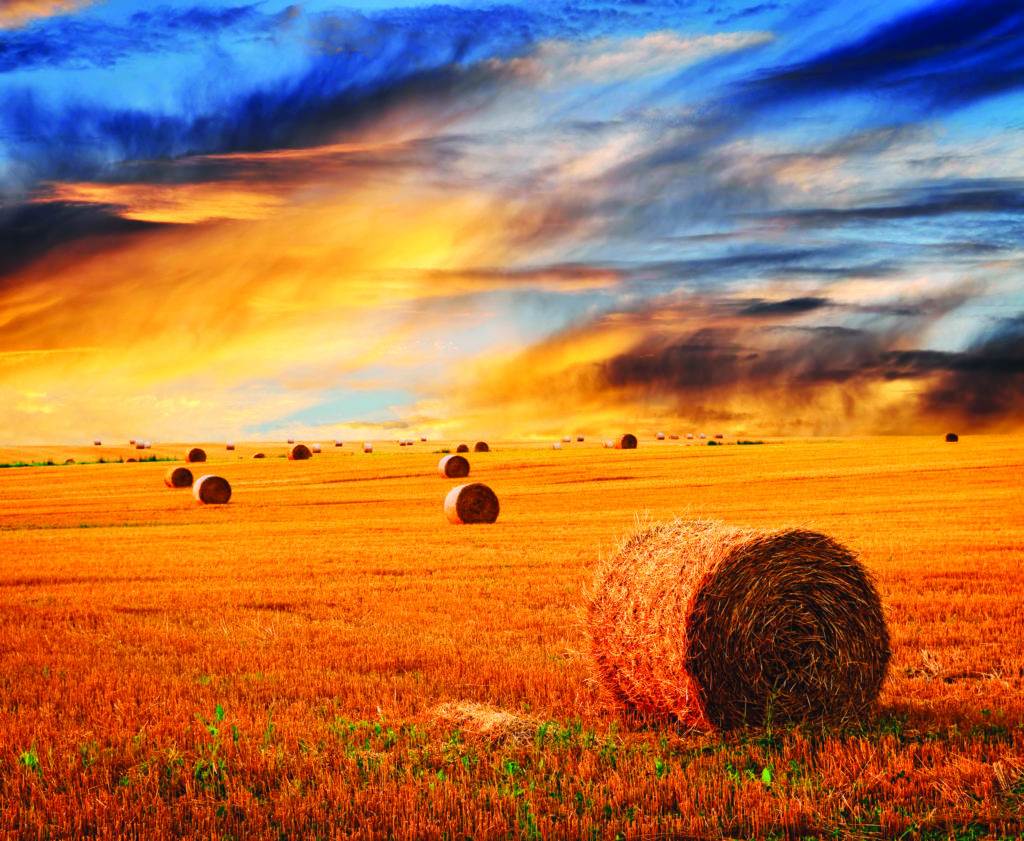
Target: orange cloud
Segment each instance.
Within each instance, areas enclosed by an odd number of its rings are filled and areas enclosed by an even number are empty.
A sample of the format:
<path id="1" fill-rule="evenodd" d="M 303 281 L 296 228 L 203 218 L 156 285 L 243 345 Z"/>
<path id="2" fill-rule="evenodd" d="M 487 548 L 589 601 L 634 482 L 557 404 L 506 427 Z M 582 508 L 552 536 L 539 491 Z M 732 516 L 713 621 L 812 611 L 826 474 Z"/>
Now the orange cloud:
<path id="1" fill-rule="evenodd" d="M 0 6 L 0 29 L 20 27 L 34 19 L 69 13 L 91 4 L 93 0 L 5 0 Z"/>

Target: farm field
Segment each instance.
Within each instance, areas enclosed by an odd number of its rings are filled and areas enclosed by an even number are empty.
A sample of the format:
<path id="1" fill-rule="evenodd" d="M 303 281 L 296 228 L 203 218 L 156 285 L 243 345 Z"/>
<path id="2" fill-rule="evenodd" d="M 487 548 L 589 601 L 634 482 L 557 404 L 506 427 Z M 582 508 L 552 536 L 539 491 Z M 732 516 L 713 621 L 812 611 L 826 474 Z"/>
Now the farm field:
<path id="1" fill-rule="evenodd" d="M 373 455 L 330 446 L 307 462 L 288 462 L 283 443 L 208 444 L 209 462 L 192 470 L 225 476 L 235 491 L 229 506 L 198 506 L 189 491 L 164 488 L 165 463 L 83 463 L 140 454 L 114 446 L 0 448 L 0 463 L 55 461 L 58 466 L 0 468 L 0 832 L 17 837 L 575 838 L 1003 837 L 1024 830 L 1024 437 L 966 435 L 954 446 L 937 437 L 771 440 L 760 446 L 708 446 L 643 437 L 636 451 L 605 450 L 598 440 L 563 445 L 491 442 L 493 453 L 470 453 L 471 476 L 496 490 L 502 511 L 495 525 L 451 526 L 441 513 L 444 494 L 459 481 L 438 477 L 439 443 L 378 444 Z M 641 516 L 713 518 L 755 527 L 802 526 L 826 532 L 853 548 L 876 577 L 892 633 L 893 660 L 876 715 L 849 727 L 788 726 L 713 735 L 638 720 L 608 706 L 593 678 L 581 605 L 594 568 Z M 142 455 L 181 459 L 187 445 L 156 444 Z"/>

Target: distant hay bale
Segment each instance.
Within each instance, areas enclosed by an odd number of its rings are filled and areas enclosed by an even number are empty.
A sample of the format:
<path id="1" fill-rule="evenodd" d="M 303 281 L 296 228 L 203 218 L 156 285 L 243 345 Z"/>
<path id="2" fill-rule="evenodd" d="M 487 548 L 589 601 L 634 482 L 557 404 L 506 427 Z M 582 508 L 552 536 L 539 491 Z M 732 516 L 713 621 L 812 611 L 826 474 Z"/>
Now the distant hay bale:
<path id="1" fill-rule="evenodd" d="M 692 440 L 694 437 L 695 436 L 691 433 L 687 433 L 686 435 L 686 439 L 688 440 Z"/>
<path id="2" fill-rule="evenodd" d="M 456 449 L 456 453 L 467 453 L 471 450 L 468 445 L 463 443 L 458 445 Z"/>
<path id="3" fill-rule="evenodd" d="M 657 440 L 665 440 L 666 436 L 664 432 L 657 432 L 656 435 Z"/>
<path id="4" fill-rule="evenodd" d="M 615 446 L 615 441 L 609 439 L 604 441 L 604 447 L 607 448 L 614 448 Z"/>
<path id="5" fill-rule="evenodd" d="M 73 458 L 69 458 L 65 460 L 64 464 L 67 465 L 72 465 L 76 463 L 75 459 Z"/>
<path id="6" fill-rule="evenodd" d="M 312 453 L 317 454 L 321 453 L 321 445 L 317 444 L 312 444 L 310 450 L 311 448 Z"/>
<path id="7" fill-rule="evenodd" d="M 552 444 L 552 449 L 557 450 L 561 450 L 562 448 L 562 443 L 561 441 L 557 441 Z"/>
<path id="8" fill-rule="evenodd" d="M 958 442 L 959 438 L 957 433 L 950 432 L 945 435 L 945 441 L 948 443 L 954 443 Z"/>
<path id="9" fill-rule="evenodd" d="M 132 438 L 131 440 L 130 438 L 129 444 L 130 446 L 134 446 L 136 443 L 136 439 Z"/>
<path id="10" fill-rule="evenodd" d="M 724 434 L 720 433 L 716 433 L 714 437 L 719 440 L 724 439 Z"/>
<path id="11" fill-rule="evenodd" d="M 671 441 L 672 440 L 679 440 L 680 435 L 676 434 L 672 434 L 669 436 Z"/>
<path id="12" fill-rule="evenodd" d="M 139 441 L 135 446 L 137 450 L 142 450 L 146 449 L 146 445 L 145 442 L 144 442 Z"/>
<path id="13" fill-rule="evenodd" d="M 343 442 L 339 440 L 335 440 L 334 442 L 334 446 L 337 447 L 341 447 L 343 446 Z"/>
<path id="14" fill-rule="evenodd" d="M 427 440 L 428 440 L 426 436 L 421 436 L 420 438 L 420 442 L 427 442 Z"/>
<path id="15" fill-rule="evenodd" d="M 196 500 L 203 504 L 225 504 L 230 500 L 232 492 L 230 484 L 224 478 L 213 475 L 204 475 L 195 480 L 193 487 L 193 494 Z"/>
<path id="16" fill-rule="evenodd" d="M 576 440 L 579 444 L 580 443 L 584 442 L 584 436 L 577 436 Z"/>
<path id="17" fill-rule="evenodd" d="M 186 463 L 199 463 L 207 461 L 207 455 L 203 449 L 196 447 L 190 449 L 187 453 L 185 459 Z"/>
<path id="18" fill-rule="evenodd" d="M 517 715 L 497 708 L 474 702 L 463 701 L 441 704 L 434 712 L 434 718 L 448 728 L 458 730 L 464 737 L 477 738 L 489 742 L 526 744 L 533 741 L 541 724 L 539 720 L 527 716 Z"/>
<path id="19" fill-rule="evenodd" d="M 102 441 L 99 439 L 94 439 L 93 443 L 95 447 L 96 446 L 102 446 Z"/>
<path id="20" fill-rule="evenodd" d="M 288 460 L 309 460 L 312 456 L 312 452 L 305 444 L 296 444 L 288 450 Z"/>
<path id="21" fill-rule="evenodd" d="M 637 438 L 635 435 L 627 433 L 622 435 L 615 443 L 615 449 L 636 449 L 638 444 Z"/>
<path id="22" fill-rule="evenodd" d="M 704 433 L 700 433 L 699 436 L 700 439 L 706 439 L 707 435 Z"/>
<path id="23" fill-rule="evenodd" d="M 363 450 L 364 454 L 369 454 L 373 453 L 373 444 L 369 442 L 363 442 Z"/>
<path id="24" fill-rule="evenodd" d="M 474 452 L 480 453 L 483 452 L 490 452 L 490 448 L 487 442 L 481 441 L 477 441 L 474 446 Z"/>
<path id="25" fill-rule="evenodd" d="M 193 483 L 193 474 L 188 468 L 179 466 L 169 468 L 165 474 L 164 479 L 165 485 L 170 488 L 181 488 L 190 487 Z"/>
<path id="26" fill-rule="evenodd" d="M 445 455 L 439 462 L 438 467 L 439 473 L 442 477 L 449 478 L 463 478 L 468 476 L 470 472 L 470 463 L 463 455 Z"/>
<path id="27" fill-rule="evenodd" d="M 125 463 L 137 463 L 138 461 L 135 457 L 130 457 L 125 460 Z"/>
<path id="28" fill-rule="evenodd" d="M 266 458 L 265 454 L 262 452 L 258 452 L 253 455 L 254 460 L 255 459 L 262 459 Z"/>
<path id="29" fill-rule="evenodd" d="M 498 498 L 492 489 L 481 483 L 470 483 L 454 487 L 448 494 L 444 502 L 444 511 L 450 523 L 457 524 L 495 523 L 500 509 Z"/>
<path id="30" fill-rule="evenodd" d="M 295 443 L 295 439 L 293 438 L 288 438 L 287 441 L 288 444 L 293 444 Z"/>
<path id="31" fill-rule="evenodd" d="M 771 532 L 734 528 L 718 522 L 675 521 L 645 526 L 619 546 L 615 554 L 600 566 L 589 598 L 588 623 L 593 656 L 601 682 L 618 703 L 652 718 L 673 717 L 690 726 L 728 728 L 745 725 L 826 718 L 841 720 L 862 714 L 876 700 L 890 660 L 890 642 L 880 599 L 869 574 L 847 548 L 823 534 L 796 528 Z"/>
<path id="32" fill-rule="evenodd" d="M 234 451 L 235 449 L 235 444 L 233 443 L 226 443 L 226 450 L 229 451 Z"/>
<path id="33" fill-rule="evenodd" d="M 572 439 L 571 436 L 563 436 L 561 440 L 562 443 L 571 443 Z"/>

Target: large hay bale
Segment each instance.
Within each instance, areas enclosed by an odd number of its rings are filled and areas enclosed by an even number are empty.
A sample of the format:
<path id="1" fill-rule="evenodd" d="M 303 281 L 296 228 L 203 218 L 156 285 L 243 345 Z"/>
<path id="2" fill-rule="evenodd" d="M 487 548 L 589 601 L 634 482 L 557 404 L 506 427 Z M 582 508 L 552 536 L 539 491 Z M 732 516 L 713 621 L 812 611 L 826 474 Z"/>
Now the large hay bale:
<path id="1" fill-rule="evenodd" d="M 587 611 L 593 654 L 601 682 L 618 703 L 653 718 L 673 717 L 691 726 L 724 728 L 820 718 L 846 719 L 864 711 L 876 700 L 890 660 L 889 637 L 878 593 L 871 578 L 851 551 L 823 534 L 799 529 L 766 532 L 734 528 L 721 523 L 676 521 L 645 526 L 624 542 L 598 571 Z"/>
<path id="2" fill-rule="evenodd" d="M 638 443 L 635 435 L 627 433 L 622 435 L 615 443 L 615 449 L 636 449 Z"/>
<path id="3" fill-rule="evenodd" d="M 307 460 L 311 458 L 312 454 L 311 450 L 305 444 L 296 444 L 288 450 L 288 460 Z"/>
<path id="4" fill-rule="evenodd" d="M 201 463 L 207 461 L 207 456 L 204 450 L 195 446 L 189 450 L 186 455 L 185 460 L 188 463 Z"/>
<path id="5" fill-rule="evenodd" d="M 221 477 L 213 475 L 204 475 L 195 480 L 193 487 L 193 494 L 196 500 L 203 504 L 226 504 L 231 498 L 231 487 L 227 480 Z"/>
<path id="6" fill-rule="evenodd" d="M 474 446 L 474 452 L 480 453 L 483 452 L 490 452 L 490 448 L 487 442 L 481 441 L 477 441 Z"/>
<path id="7" fill-rule="evenodd" d="M 165 474 L 164 479 L 165 485 L 170 488 L 183 488 L 192 486 L 193 482 L 193 474 L 188 468 L 179 466 L 169 468 Z"/>
<path id="8" fill-rule="evenodd" d="M 445 455 L 439 462 L 438 469 L 441 476 L 447 478 L 463 478 L 468 476 L 470 472 L 470 463 L 464 456 L 458 455 Z"/>
<path id="9" fill-rule="evenodd" d="M 66 465 L 74 465 L 76 462 L 74 458 L 67 458 L 64 463 Z"/>
<path id="10" fill-rule="evenodd" d="M 954 443 L 958 442 L 959 438 L 958 434 L 950 432 L 945 435 L 945 441 L 948 443 Z"/>
<path id="11" fill-rule="evenodd" d="M 491 488 L 481 483 L 470 483 L 457 486 L 448 493 L 444 502 L 444 511 L 449 521 L 454 524 L 495 523 L 500 509 L 498 498 Z"/>
<path id="12" fill-rule="evenodd" d="M 458 445 L 456 449 L 456 453 L 468 453 L 470 450 L 469 446 L 463 443 Z"/>

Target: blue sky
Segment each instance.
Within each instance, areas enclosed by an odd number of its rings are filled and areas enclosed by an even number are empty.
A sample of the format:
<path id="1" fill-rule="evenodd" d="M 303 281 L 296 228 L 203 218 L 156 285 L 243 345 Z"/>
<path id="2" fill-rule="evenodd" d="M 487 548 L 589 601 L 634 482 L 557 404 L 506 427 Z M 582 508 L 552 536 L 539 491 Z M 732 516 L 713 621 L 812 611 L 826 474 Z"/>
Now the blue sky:
<path id="1" fill-rule="evenodd" d="M 981 428 L 1017 428 L 1024 405 L 1024 313 L 1020 246 L 1024 223 L 1024 9 L 1009 0 L 874 3 L 752 2 L 361 3 L 61 2 L 27 0 L 0 22 L 0 289 L 9 316 L 0 322 L 0 382 L 12 435 L 66 437 L 82 420 L 118 435 L 139 424 L 166 436 L 261 434 L 299 427 L 315 433 L 372 432 L 370 425 L 548 435 L 569 412 L 597 431 L 622 419 L 639 425 L 717 420 L 740 429 L 811 432 L 929 430 L 953 423 Z M 165 303 L 187 295 L 210 298 L 157 319 Z M 130 391 L 133 420 L 117 419 Z"/>

